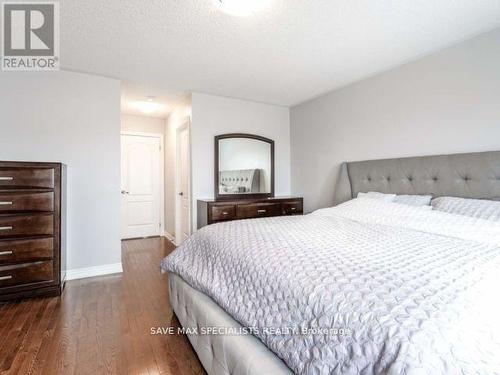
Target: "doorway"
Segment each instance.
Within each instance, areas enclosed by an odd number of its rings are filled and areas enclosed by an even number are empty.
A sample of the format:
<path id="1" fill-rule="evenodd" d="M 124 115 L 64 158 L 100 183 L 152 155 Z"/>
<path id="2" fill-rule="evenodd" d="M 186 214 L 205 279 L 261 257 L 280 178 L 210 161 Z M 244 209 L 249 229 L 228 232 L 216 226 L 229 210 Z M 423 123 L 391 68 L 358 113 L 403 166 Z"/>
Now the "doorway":
<path id="1" fill-rule="evenodd" d="M 176 205 L 176 243 L 180 244 L 191 235 L 191 203 L 190 148 L 190 122 L 188 118 L 182 125 L 177 128 L 176 133 L 176 148 L 177 152 L 176 163 L 176 190 L 177 194 Z"/>
<path id="2" fill-rule="evenodd" d="M 121 132 L 121 235 L 123 239 L 159 236 L 163 234 L 163 186 L 164 182 L 163 171 L 163 135 L 157 134 L 130 132 Z"/>

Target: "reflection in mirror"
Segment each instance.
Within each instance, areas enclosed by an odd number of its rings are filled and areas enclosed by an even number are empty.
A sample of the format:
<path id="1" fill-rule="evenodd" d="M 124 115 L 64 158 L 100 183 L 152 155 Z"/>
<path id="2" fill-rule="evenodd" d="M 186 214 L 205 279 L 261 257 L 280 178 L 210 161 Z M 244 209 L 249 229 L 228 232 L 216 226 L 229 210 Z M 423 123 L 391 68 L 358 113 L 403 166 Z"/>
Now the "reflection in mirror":
<path id="1" fill-rule="evenodd" d="M 247 138 L 226 138 L 218 140 L 219 156 L 219 195 L 248 194 L 271 194 L 272 153 L 271 144 L 262 140 Z"/>

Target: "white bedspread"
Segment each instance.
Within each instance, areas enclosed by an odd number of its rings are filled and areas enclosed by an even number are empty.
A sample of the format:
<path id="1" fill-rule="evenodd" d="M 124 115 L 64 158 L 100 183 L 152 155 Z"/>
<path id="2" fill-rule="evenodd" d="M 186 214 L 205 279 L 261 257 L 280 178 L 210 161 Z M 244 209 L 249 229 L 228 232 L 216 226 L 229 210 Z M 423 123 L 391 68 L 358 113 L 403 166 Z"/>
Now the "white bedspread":
<path id="1" fill-rule="evenodd" d="M 416 207 L 365 199 L 356 199 L 336 207 L 317 211 L 311 215 L 235 221 L 208 226 L 197 232 L 162 262 L 162 269 L 179 275 L 192 286 L 209 296 L 244 326 L 257 328 L 256 335 L 294 371 L 303 374 L 500 374 L 500 223 L 449 214 Z M 308 328 L 342 328 L 350 330 L 350 335 L 337 335 L 327 331 L 314 334 Z M 267 327 L 283 327 L 283 334 L 274 334 Z"/>

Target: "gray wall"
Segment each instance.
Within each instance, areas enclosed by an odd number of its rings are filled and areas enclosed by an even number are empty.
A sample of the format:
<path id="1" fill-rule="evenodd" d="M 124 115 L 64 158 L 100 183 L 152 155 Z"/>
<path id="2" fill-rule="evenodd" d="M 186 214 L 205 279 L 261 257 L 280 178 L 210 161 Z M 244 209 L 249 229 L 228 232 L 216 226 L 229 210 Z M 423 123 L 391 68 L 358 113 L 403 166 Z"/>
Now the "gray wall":
<path id="1" fill-rule="evenodd" d="M 145 116 L 126 114 L 122 113 L 121 118 L 121 131 L 131 132 L 152 133 L 165 135 L 165 119 Z"/>
<path id="2" fill-rule="evenodd" d="M 477 151 L 500 150 L 500 28 L 496 30 L 401 67 L 335 91 L 291 109 L 291 141 L 292 193 L 305 196 L 305 207 L 307 211 L 332 205 L 334 187 L 340 164 L 345 161 Z"/>
<path id="3" fill-rule="evenodd" d="M 120 81 L 96 76 L 59 71 L 61 72 L 0 72 L 0 160 L 55 161 L 66 163 L 68 167 L 67 195 L 68 265 L 68 270 L 121 263 L 120 227 Z"/>

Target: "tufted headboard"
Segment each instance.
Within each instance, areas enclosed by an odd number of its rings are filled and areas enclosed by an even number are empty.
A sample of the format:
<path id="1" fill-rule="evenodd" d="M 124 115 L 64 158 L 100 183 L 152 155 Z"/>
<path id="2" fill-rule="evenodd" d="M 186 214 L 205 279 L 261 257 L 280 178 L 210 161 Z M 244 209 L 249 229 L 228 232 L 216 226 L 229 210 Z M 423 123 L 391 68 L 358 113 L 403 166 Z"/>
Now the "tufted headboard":
<path id="1" fill-rule="evenodd" d="M 468 198 L 500 199 L 500 151 L 445 155 L 351 162 L 343 163 L 335 191 L 334 204 L 338 204 L 356 197 L 359 192 L 375 191 L 384 193 L 407 194 L 431 194 L 435 197 L 442 196 L 452 196 Z"/>
<path id="2" fill-rule="evenodd" d="M 219 181 L 221 185 L 219 186 L 219 190 L 221 194 L 228 193 L 256 193 L 260 192 L 260 169 L 250 169 L 246 170 L 241 170 L 219 171 Z M 228 191 L 224 191 L 225 188 Z"/>

